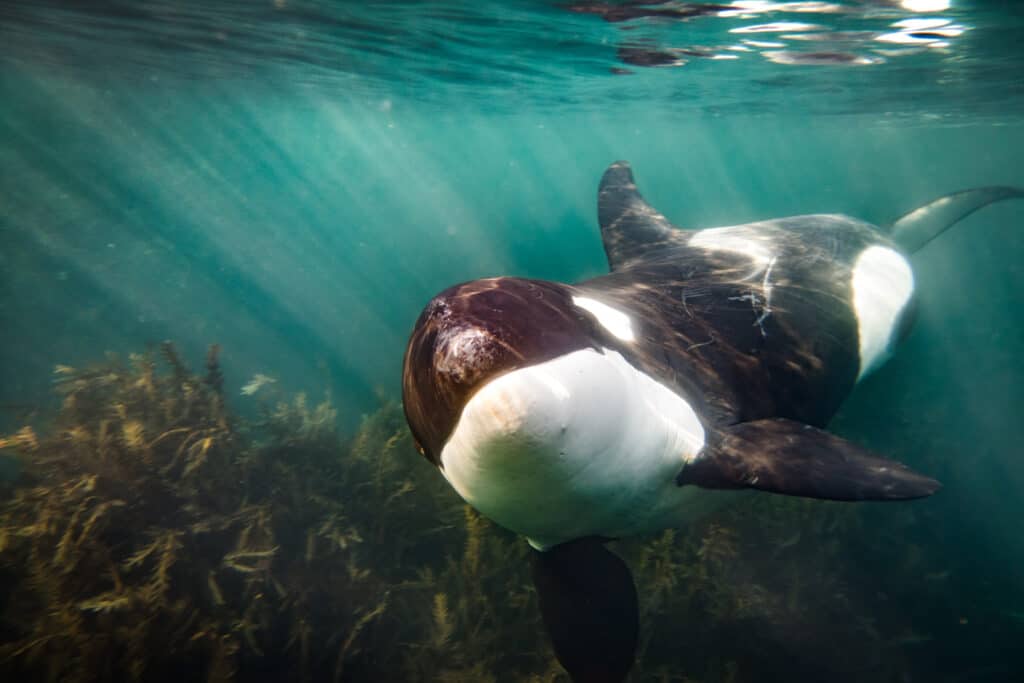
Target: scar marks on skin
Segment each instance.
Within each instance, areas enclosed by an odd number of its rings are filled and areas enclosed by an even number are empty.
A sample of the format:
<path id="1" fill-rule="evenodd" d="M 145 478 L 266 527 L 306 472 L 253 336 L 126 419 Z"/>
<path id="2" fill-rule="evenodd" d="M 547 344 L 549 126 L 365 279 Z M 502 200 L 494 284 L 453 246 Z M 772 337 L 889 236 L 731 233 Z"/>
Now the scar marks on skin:
<path id="1" fill-rule="evenodd" d="M 774 285 L 770 279 L 773 268 L 778 258 L 773 256 L 766 266 L 761 284 L 761 295 L 752 289 L 749 293 L 740 296 L 728 297 L 733 301 L 748 301 L 756 316 L 753 325 L 758 327 L 763 338 L 767 338 L 767 333 L 764 324 L 773 312 L 771 304 Z"/>

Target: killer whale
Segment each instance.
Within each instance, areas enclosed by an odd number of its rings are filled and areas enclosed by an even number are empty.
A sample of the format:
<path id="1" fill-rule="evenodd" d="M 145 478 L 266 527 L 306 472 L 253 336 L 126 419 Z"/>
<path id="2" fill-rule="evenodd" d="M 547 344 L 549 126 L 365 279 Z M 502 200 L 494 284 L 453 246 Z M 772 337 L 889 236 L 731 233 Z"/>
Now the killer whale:
<path id="1" fill-rule="evenodd" d="M 932 495 L 939 483 L 823 430 L 854 385 L 881 365 L 912 324 L 916 303 L 910 255 L 967 214 L 998 200 L 1024 196 L 1018 188 L 980 188 L 942 197 L 899 218 L 887 231 L 841 214 L 800 216 L 701 230 L 677 228 L 641 198 L 628 163 L 616 162 L 604 173 L 598 192 L 598 216 L 610 273 L 574 284 L 510 277 L 489 278 L 455 285 L 432 298 L 415 324 L 403 362 L 403 407 L 417 446 L 466 501 L 496 522 L 526 537 L 535 550 L 533 572 L 543 618 L 560 662 L 576 681 L 622 680 L 633 663 L 638 627 L 637 595 L 627 566 L 602 544 L 605 540 L 679 525 L 719 505 L 741 488 L 833 500 L 904 500 Z"/>

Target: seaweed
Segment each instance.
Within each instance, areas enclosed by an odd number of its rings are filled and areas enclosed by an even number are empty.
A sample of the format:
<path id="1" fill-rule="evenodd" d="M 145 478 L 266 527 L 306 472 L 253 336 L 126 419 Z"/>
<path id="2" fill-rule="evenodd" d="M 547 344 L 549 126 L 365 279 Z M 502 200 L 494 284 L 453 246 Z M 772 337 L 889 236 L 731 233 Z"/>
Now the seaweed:
<path id="1" fill-rule="evenodd" d="M 171 342 L 124 360 L 112 356 L 88 368 L 56 367 L 53 384 L 63 403 L 49 426 L 0 437 L 0 448 L 18 454 L 22 477 L 0 502 L 0 673 L 4 680 L 119 681 L 344 681 L 348 680 L 567 681 L 547 643 L 529 573 L 528 544 L 466 507 L 432 466 L 417 454 L 398 403 L 385 400 L 350 437 L 340 433 L 329 393 L 318 402 L 243 389 L 243 395 L 262 402 L 257 419 L 243 420 L 231 411 L 217 346 L 210 347 L 201 376 L 192 373 Z M 886 515 L 888 529 L 872 535 L 871 512 L 859 507 L 755 495 L 685 528 L 613 544 L 634 570 L 641 601 L 642 631 L 633 681 L 729 682 L 790 679 L 893 680 L 906 664 L 905 646 L 930 647 L 929 629 L 864 588 L 853 557 L 871 551 L 893 570 L 889 582 L 946 574 L 927 548 L 897 542 L 925 522 L 911 511 Z"/>
<path id="2" fill-rule="evenodd" d="M 126 364 L 115 358 L 84 370 L 58 366 L 55 385 L 64 402 L 50 435 L 40 440 L 26 430 L 1 442 L 18 450 L 22 461 L 22 482 L 0 511 L 3 544 L 0 560 L 9 576 L 3 614 L 2 667 L 22 678 L 72 680 L 154 680 L 201 677 L 212 681 L 232 679 L 263 668 L 260 659 L 290 660 L 286 634 L 304 627 L 288 623 L 316 610 L 310 603 L 326 605 L 316 631 L 305 627 L 305 640 L 339 638 L 352 650 L 360 631 L 380 615 L 385 586 L 372 572 L 351 571 L 343 582 L 330 581 L 334 565 L 361 565 L 357 549 L 336 543 L 307 558 L 295 551 L 295 527 L 308 520 L 343 520 L 342 506 L 327 482 L 307 481 L 307 488 L 323 487 L 311 501 L 298 489 L 250 486 L 254 474 L 269 467 L 302 468 L 303 448 L 292 448 L 291 461 L 270 462 L 266 449 L 256 448 L 226 411 L 217 347 L 210 347 L 204 378 L 191 375 L 171 343 L 160 345 L 159 358 L 169 371 L 161 374 L 154 354 L 133 355 Z M 314 672 L 313 645 L 293 649 L 303 671 Z M 280 660 L 270 665 L 282 671 L 287 664 Z"/>
<path id="3" fill-rule="evenodd" d="M 171 342 L 123 360 L 112 356 L 89 368 L 56 367 L 54 384 L 63 404 L 43 438 L 28 428 L 0 440 L 0 447 L 17 451 L 22 467 L 22 480 L 0 507 L 0 569 L 6 579 L 0 609 L 0 672 L 14 680 L 341 680 L 425 678 L 440 680 L 510 680 L 534 664 L 533 652 L 542 651 L 540 673 L 556 670 L 542 637 L 527 573 L 526 547 L 467 508 L 415 451 L 398 405 L 392 402 L 366 418 L 351 440 L 339 434 L 330 396 L 311 406 L 304 394 L 263 406 L 260 417 L 247 423 L 229 413 L 217 346 L 210 347 L 203 376 L 193 375 Z M 509 653 L 501 645 L 514 637 L 533 646 Z M 518 559 L 522 569 L 510 573 L 507 566 Z M 506 605 L 491 600 L 493 594 L 506 595 Z"/>

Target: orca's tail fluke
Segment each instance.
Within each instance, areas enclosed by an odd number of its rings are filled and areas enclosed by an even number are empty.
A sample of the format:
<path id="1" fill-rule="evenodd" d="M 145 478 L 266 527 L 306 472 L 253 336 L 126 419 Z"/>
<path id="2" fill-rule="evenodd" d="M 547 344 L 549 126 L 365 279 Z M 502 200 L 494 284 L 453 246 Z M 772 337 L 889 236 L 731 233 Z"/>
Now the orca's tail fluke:
<path id="1" fill-rule="evenodd" d="M 1024 188 L 1005 186 L 990 186 L 965 190 L 942 196 L 904 215 L 893 222 L 890 227 L 890 236 L 906 253 L 915 253 L 954 224 L 981 208 L 998 201 L 1016 198 L 1024 198 Z"/>

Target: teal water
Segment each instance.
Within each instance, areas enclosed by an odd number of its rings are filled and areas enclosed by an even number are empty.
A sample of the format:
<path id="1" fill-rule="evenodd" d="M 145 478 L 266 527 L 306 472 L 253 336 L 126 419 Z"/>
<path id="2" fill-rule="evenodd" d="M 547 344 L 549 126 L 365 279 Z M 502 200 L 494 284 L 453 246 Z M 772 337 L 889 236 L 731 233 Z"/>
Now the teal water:
<path id="1" fill-rule="evenodd" d="M 4 3 L 0 8 L 0 368 L 0 433 L 39 420 L 54 403 L 49 382 L 54 364 L 83 365 L 109 352 L 125 354 L 171 338 L 197 366 L 209 342 L 222 344 L 228 394 L 243 415 L 256 407 L 240 389 L 257 373 L 269 375 L 282 392 L 330 393 L 346 431 L 386 398 L 398 397 L 402 352 L 417 314 L 434 293 L 455 282 L 498 274 L 572 281 L 601 274 L 606 268 L 596 223 L 596 183 L 610 161 L 629 159 L 648 201 L 679 226 L 707 227 L 800 213 L 841 212 L 882 224 L 945 192 L 988 184 L 1024 186 L 1024 16 L 1015 2 L 954 2 L 946 9 L 900 2 L 737 3 L 717 8 L 690 3 L 306 3 L 283 0 L 263 3 Z M 927 641 L 895 641 L 906 660 L 903 680 L 994 681 L 1016 681 L 1024 671 L 1011 647 L 1024 639 L 1023 449 L 1024 349 L 1024 202 L 1007 202 L 978 212 L 924 250 L 915 262 L 921 305 L 916 329 L 892 361 L 855 391 L 833 428 L 909 463 L 940 463 L 944 491 L 919 505 L 927 522 L 919 539 L 888 535 L 885 507 L 872 508 L 858 544 L 918 548 L 942 562 L 918 574 L 921 587 L 889 580 L 878 557 L 865 550 L 863 584 L 877 583 L 889 605 L 914 616 Z M 701 654 L 689 652 L 676 669 L 680 681 Z M 622 6 L 639 15 L 618 21 Z"/>

